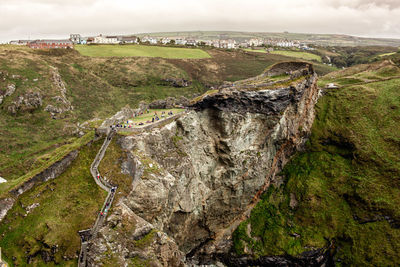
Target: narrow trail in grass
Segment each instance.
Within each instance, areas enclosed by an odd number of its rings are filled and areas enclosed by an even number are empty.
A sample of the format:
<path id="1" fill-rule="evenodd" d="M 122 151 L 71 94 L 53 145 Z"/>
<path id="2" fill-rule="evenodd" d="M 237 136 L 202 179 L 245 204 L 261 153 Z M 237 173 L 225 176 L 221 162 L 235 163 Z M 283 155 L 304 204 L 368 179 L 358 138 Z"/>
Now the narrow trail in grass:
<path id="1" fill-rule="evenodd" d="M 87 266 L 87 248 L 88 243 L 97 233 L 100 228 L 104 222 L 108 212 L 111 207 L 116 191 L 116 186 L 112 185 L 101 176 L 98 170 L 98 167 L 105 154 L 106 151 L 116 131 L 112 130 L 108 132 L 108 133 L 102 146 L 96 156 L 91 166 L 90 171 L 97 185 L 104 190 L 108 192 L 107 198 L 105 200 L 101 211 L 98 215 L 94 226 L 90 229 L 79 231 L 81 238 L 81 251 L 79 255 L 78 262 L 78 266 L 81 267 Z"/>
<path id="2" fill-rule="evenodd" d="M 393 76 L 395 77 L 383 78 L 379 80 L 363 81 L 365 82 L 363 82 L 356 83 L 340 86 L 344 88 L 360 85 L 362 85 L 374 83 L 382 82 L 398 79 L 400 79 L 400 76 Z"/>

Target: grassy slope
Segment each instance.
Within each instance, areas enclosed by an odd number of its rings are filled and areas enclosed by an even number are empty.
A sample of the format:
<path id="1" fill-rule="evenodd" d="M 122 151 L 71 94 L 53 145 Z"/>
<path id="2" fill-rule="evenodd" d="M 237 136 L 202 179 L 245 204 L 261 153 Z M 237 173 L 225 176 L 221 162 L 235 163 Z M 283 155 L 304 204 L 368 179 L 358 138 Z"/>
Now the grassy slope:
<path id="1" fill-rule="evenodd" d="M 41 251 L 50 251 L 52 246 L 58 246 L 54 261 L 62 266 L 76 266 L 75 258 L 80 248 L 80 241 L 77 231 L 91 227 L 106 195 L 95 183 L 89 171 L 89 167 L 102 143 L 102 139 L 88 146 L 84 146 L 75 160 L 65 173 L 55 179 L 41 184 L 24 194 L 8 214 L 0 226 L 0 245 L 9 262 L 19 266 L 27 266 L 27 256 L 33 256 L 32 262 L 28 266 L 43 266 L 43 261 L 40 256 Z M 26 212 L 24 208 L 35 203 L 41 204 L 25 217 Z M 71 261 L 64 261 L 63 256 L 70 257 Z M 46 264 L 46 266 L 53 266 L 55 262 Z M 14 256 L 16 260 L 11 260 Z"/>
<path id="2" fill-rule="evenodd" d="M 16 185 L 29 177 L 29 172 L 33 175 L 72 149 L 79 147 L 92 136 L 88 135 L 81 139 L 76 138 L 72 134 L 76 124 L 97 117 L 101 119 L 111 115 L 127 104 L 135 107 L 141 100 L 150 101 L 167 97 L 183 95 L 189 97 L 205 91 L 205 85 L 217 85 L 226 80 L 235 80 L 252 77 L 260 73 L 268 66 L 288 58 L 277 55 L 257 55 L 234 51 L 208 50 L 213 58 L 190 60 L 147 58 L 98 58 L 84 57 L 73 51 L 58 50 L 44 51 L 35 51 L 22 47 L 0 46 L 0 72 L 9 74 L 0 78 L 0 88 L 4 88 L 10 83 L 16 84 L 16 91 L 13 96 L 6 98 L 0 109 L 0 123 L 6 127 L 0 127 L 0 175 L 10 181 L 0 187 L 4 194 L 10 185 Z M 79 248 L 78 236 L 76 231 L 90 226 L 98 208 L 102 203 L 104 196 L 93 183 L 87 172 L 99 144 L 89 148 L 83 148 L 79 158 L 73 163 L 73 167 L 57 179 L 43 184 L 25 193 L 0 226 L 0 244 L 8 260 L 16 256 L 16 262 L 23 266 L 27 259 L 27 255 L 33 255 L 40 250 L 48 251 L 47 245 L 59 244 L 56 261 L 63 265 L 74 265 L 76 261 L 62 262 L 61 255 L 72 257 Z M 60 94 L 52 81 L 50 66 L 57 67 L 67 89 L 67 96 L 75 110 L 61 119 L 53 120 L 43 109 L 47 104 L 53 103 L 52 97 Z M 15 116 L 10 115 L 7 110 L 8 105 L 20 95 L 30 90 L 39 91 L 43 97 L 43 105 L 41 109 L 32 112 L 20 113 Z M 176 88 L 162 81 L 166 78 L 188 79 L 193 82 L 191 86 L 184 88 Z M 109 175 L 117 179 L 117 183 L 126 184 L 126 177 L 118 175 L 120 165 L 116 164 Z M 40 203 L 40 207 L 24 218 L 21 203 L 26 206 L 35 203 Z M 114 162 L 114 156 L 121 153 L 116 146 L 111 146 L 104 161 Z M 34 265 L 43 266 L 43 262 L 37 254 L 34 258 Z M 13 79 L 12 75 L 21 76 Z"/>
<path id="3" fill-rule="evenodd" d="M 400 164 L 398 160 L 400 156 L 400 90 L 400 78 L 361 85 L 343 87 L 337 90 L 328 92 L 317 104 L 317 115 L 306 151 L 295 156 L 283 171 L 286 183 L 279 188 L 271 188 L 263 197 L 252 212 L 250 219 L 242 223 L 234 233 L 235 249 L 238 254 L 242 254 L 245 245 L 252 250 L 255 255 L 298 254 L 311 248 L 324 247 L 331 240 L 335 240 L 337 251 L 337 266 L 391 266 L 400 264 L 398 256 L 400 252 L 400 231 L 398 227 L 400 220 Z M 247 224 L 251 224 L 251 235 L 260 239 L 247 237 Z M 297 200 L 298 204 L 294 209 L 290 207 L 290 199 Z M 358 75 L 358 69 L 350 76 Z M 342 74 L 337 74 L 337 78 L 343 78 Z M 374 73 L 379 76 L 380 68 Z M 399 72 L 391 74 L 396 77 Z"/>
<path id="4" fill-rule="evenodd" d="M 269 53 L 274 54 L 282 55 L 290 57 L 299 58 L 306 60 L 311 60 L 319 62 L 322 62 L 322 60 L 320 56 L 311 53 L 300 51 L 296 51 L 280 50 L 276 50 Z M 265 50 L 261 50 L 245 49 L 245 51 L 252 52 L 267 53 L 267 51 Z"/>
<path id="5" fill-rule="evenodd" d="M 182 48 L 166 47 L 156 46 L 134 45 L 77 45 L 76 48 L 81 54 L 85 56 L 98 57 L 159 57 L 163 58 L 190 59 L 195 59 L 208 58 L 211 56 L 206 52 L 200 49 Z"/>
<path id="6" fill-rule="evenodd" d="M 287 56 L 292 57 L 301 58 L 307 60 L 311 60 L 315 61 L 320 62 L 322 61 L 320 56 L 313 54 L 305 52 L 297 51 L 283 51 L 285 50 L 279 51 L 280 50 L 276 50 L 271 52 L 273 54 L 278 54 Z"/>

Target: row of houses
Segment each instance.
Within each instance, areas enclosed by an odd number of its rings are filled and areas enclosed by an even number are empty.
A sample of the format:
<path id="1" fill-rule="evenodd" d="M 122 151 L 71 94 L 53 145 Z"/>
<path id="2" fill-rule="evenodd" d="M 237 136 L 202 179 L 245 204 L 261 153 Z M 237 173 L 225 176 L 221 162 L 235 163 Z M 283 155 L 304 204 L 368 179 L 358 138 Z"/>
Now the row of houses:
<path id="1" fill-rule="evenodd" d="M 68 39 L 62 40 L 55 40 L 45 39 L 43 40 L 20 40 L 10 41 L 10 44 L 16 45 L 27 46 L 33 49 L 45 49 L 58 48 L 62 48 L 66 49 L 67 48 L 71 48 L 71 50 L 74 46 L 72 41 Z"/>
<path id="2" fill-rule="evenodd" d="M 278 47 L 290 48 L 294 47 L 306 50 L 312 50 L 313 48 L 308 47 L 306 44 L 291 40 L 269 39 L 253 38 L 239 42 L 233 39 L 198 40 L 192 38 L 172 37 L 161 37 L 145 36 L 140 39 L 136 36 L 131 35 L 129 36 L 105 35 L 100 34 L 100 35 L 93 37 L 83 37 L 79 34 L 71 34 L 69 40 L 39 40 L 31 41 L 25 40 L 11 41 L 10 44 L 19 45 L 27 45 L 32 48 L 36 49 L 49 48 L 72 48 L 76 44 L 136 44 L 141 43 L 154 45 L 161 44 L 165 45 L 172 44 L 186 46 L 208 46 L 217 48 L 230 49 L 271 46 Z"/>
<path id="3" fill-rule="evenodd" d="M 83 37 L 79 34 L 71 34 L 70 37 L 71 42 L 75 44 L 113 44 L 134 43 L 138 43 L 139 41 L 138 37 L 134 36 L 126 36 L 106 35 L 100 34 L 100 35 L 93 37 Z"/>

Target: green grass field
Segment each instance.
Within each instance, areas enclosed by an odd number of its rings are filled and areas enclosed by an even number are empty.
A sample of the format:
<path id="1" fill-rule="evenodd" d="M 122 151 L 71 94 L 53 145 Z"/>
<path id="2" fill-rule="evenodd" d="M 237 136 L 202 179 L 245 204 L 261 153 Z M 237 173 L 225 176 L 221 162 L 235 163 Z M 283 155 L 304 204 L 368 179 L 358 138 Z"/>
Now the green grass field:
<path id="1" fill-rule="evenodd" d="M 210 58 L 211 56 L 206 52 L 200 49 L 184 48 L 167 47 L 155 46 L 133 45 L 78 45 L 74 48 L 77 50 L 84 56 L 97 57 L 157 57 L 175 59 L 195 59 Z"/>
<path id="2" fill-rule="evenodd" d="M 392 53 L 388 53 L 380 54 L 379 57 L 381 57 L 390 56 L 395 54 L 398 52 L 390 52 Z"/>
<path id="3" fill-rule="evenodd" d="M 283 55 L 285 56 L 299 58 L 307 60 L 317 61 L 318 62 L 322 62 L 322 60 L 320 56 L 306 52 L 296 51 L 286 51 L 283 50 L 279 51 L 273 51 L 270 53 L 275 54 Z"/>
<path id="4" fill-rule="evenodd" d="M 322 60 L 320 56 L 311 53 L 299 51 L 292 51 L 280 50 L 276 50 L 269 53 L 274 54 L 281 55 L 291 57 L 304 59 L 305 60 L 310 60 L 320 62 L 322 62 Z M 263 53 L 267 53 L 267 51 L 263 49 L 262 50 L 244 49 L 245 51 L 252 52 Z"/>

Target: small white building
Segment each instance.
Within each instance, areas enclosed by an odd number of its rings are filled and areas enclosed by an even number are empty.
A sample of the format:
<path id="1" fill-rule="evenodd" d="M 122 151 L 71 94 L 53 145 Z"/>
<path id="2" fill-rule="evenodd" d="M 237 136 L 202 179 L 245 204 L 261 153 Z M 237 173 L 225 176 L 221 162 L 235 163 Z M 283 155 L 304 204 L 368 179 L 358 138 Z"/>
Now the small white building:
<path id="1" fill-rule="evenodd" d="M 169 44 L 171 41 L 171 39 L 167 37 L 163 38 L 160 40 L 161 43 L 165 45 L 165 44 Z"/>
<path id="2" fill-rule="evenodd" d="M 74 44 L 80 44 L 81 42 L 81 35 L 79 34 L 70 34 L 70 41 Z"/>
<path id="3" fill-rule="evenodd" d="M 118 44 L 119 42 L 117 36 L 103 36 L 101 33 L 100 35 L 95 37 L 94 39 L 94 43 L 101 44 Z"/>
<path id="4" fill-rule="evenodd" d="M 156 44 L 158 43 L 158 39 L 155 37 L 144 36 L 141 40 L 142 43 L 146 43 L 148 42 L 150 44 Z"/>
<path id="5" fill-rule="evenodd" d="M 292 41 L 288 41 L 284 40 L 286 41 L 279 41 L 277 44 L 277 46 L 282 47 L 292 47 L 294 46 L 294 42 Z"/>
<path id="6" fill-rule="evenodd" d="M 27 44 L 31 41 L 27 40 L 13 40 L 9 42 L 9 44 L 14 45 L 29 45 Z"/>
<path id="7" fill-rule="evenodd" d="M 213 40 L 212 42 L 212 46 L 216 48 L 220 48 L 220 44 L 219 40 Z"/>
<path id="8" fill-rule="evenodd" d="M 180 45 L 186 45 L 187 44 L 187 40 L 183 38 L 179 38 L 175 39 L 175 44 Z"/>
<path id="9" fill-rule="evenodd" d="M 228 40 L 220 40 L 219 45 L 220 48 L 231 49 L 235 49 L 236 47 L 236 41 L 234 40 L 230 39 Z"/>
<path id="10" fill-rule="evenodd" d="M 122 44 L 137 44 L 138 42 L 138 37 L 134 36 L 119 36 L 118 39 L 119 43 Z"/>
<path id="11" fill-rule="evenodd" d="M 197 46 L 197 41 L 193 39 L 189 39 L 187 40 L 186 41 L 186 45 L 191 46 Z"/>
<path id="12" fill-rule="evenodd" d="M 262 46 L 264 43 L 265 42 L 261 39 L 255 38 L 251 39 L 248 42 L 249 46 Z"/>

